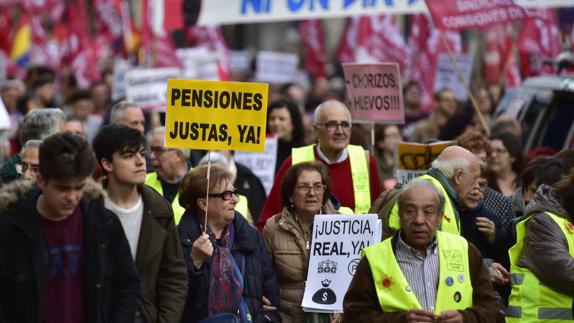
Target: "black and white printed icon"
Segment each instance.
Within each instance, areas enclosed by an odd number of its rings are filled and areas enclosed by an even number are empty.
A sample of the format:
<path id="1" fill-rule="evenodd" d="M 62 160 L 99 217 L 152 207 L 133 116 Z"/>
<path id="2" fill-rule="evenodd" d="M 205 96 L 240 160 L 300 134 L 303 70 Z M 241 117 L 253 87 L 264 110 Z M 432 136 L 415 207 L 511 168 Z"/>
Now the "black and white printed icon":
<path id="1" fill-rule="evenodd" d="M 312 301 L 318 304 L 328 305 L 333 304 L 336 302 L 336 295 L 334 291 L 329 288 L 328 288 L 331 282 L 330 280 L 326 279 L 322 281 L 321 282 L 323 288 L 319 289 L 312 297 Z"/>
<path id="2" fill-rule="evenodd" d="M 333 261 L 330 260 L 327 260 L 319 262 L 317 272 L 320 273 L 331 273 L 335 274 L 337 271 L 337 263 Z"/>

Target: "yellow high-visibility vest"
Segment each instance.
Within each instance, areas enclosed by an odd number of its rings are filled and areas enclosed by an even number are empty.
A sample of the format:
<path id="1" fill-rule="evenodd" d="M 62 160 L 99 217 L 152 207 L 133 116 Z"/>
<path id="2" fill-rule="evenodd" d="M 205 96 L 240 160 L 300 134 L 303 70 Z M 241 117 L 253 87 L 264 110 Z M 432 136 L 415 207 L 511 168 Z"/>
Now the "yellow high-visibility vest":
<path id="1" fill-rule="evenodd" d="M 146 184 L 156 190 L 160 195 L 164 196 L 162 186 L 160 181 L 156 172 L 151 172 L 146 175 L 145 184 Z M 171 203 L 172 208 L 174 215 L 174 220 L 176 225 L 178 225 L 186 209 L 179 204 L 179 192 L 178 192 Z"/>
<path id="2" fill-rule="evenodd" d="M 368 162 L 364 149 L 360 146 L 352 145 L 348 145 L 346 149 L 347 149 L 350 161 L 355 205 L 354 214 L 365 214 L 369 211 L 371 204 L 370 184 Z M 316 145 L 309 145 L 302 147 L 292 149 L 292 165 L 304 162 L 315 160 L 314 150 Z M 346 208 L 344 212 L 348 212 L 350 208 Z"/>
<path id="3" fill-rule="evenodd" d="M 434 313 L 439 314 L 448 310 L 463 310 L 473 305 L 473 289 L 470 276 L 468 249 L 468 242 L 460 236 L 453 234 L 437 231 L 437 246 L 439 254 L 439 280 Z M 392 236 L 379 243 L 362 250 L 361 255 L 367 257 L 373 276 L 375 287 L 381 308 L 385 312 L 406 312 L 413 309 L 423 309 L 396 260 L 392 244 Z"/>
<path id="4" fill-rule="evenodd" d="M 452 204 L 445 189 L 439 181 L 433 177 L 425 174 L 417 178 L 425 180 L 429 182 L 435 186 L 445 199 L 444 211 L 440 229 L 443 232 L 447 232 L 455 234 L 460 235 L 460 224 L 455 212 Z M 398 210 L 398 201 L 395 201 L 390 213 L 389 218 L 389 227 L 393 228 L 393 229 L 398 231 L 400 228 L 400 224 Z"/>
<path id="5" fill-rule="evenodd" d="M 509 249 L 509 254 L 511 266 L 511 294 L 509 300 L 509 305 L 506 311 L 506 322 L 511 323 L 520 323 L 543 322 L 551 323 L 564 322 L 574 322 L 574 298 L 556 291 L 545 285 L 527 268 L 518 266 L 518 261 L 523 249 L 525 238 L 527 234 L 526 227 L 528 222 L 533 215 L 531 215 L 519 222 L 516 227 L 516 244 Z M 550 212 L 545 212 L 560 228 L 568 243 L 569 256 L 574 257 L 574 225 L 566 219 Z"/>

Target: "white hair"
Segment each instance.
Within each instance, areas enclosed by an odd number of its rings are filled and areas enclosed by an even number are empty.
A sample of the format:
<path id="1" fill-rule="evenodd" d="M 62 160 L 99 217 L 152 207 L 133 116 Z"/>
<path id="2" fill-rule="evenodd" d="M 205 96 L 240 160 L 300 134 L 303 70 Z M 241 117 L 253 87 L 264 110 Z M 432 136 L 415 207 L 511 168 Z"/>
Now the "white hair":
<path id="1" fill-rule="evenodd" d="M 468 159 L 463 157 L 453 157 L 449 158 L 438 158 L 434 160 L 432 164 L 432 168 L 439 170 L 446 178 L 451 179 L 453 178 L 457 170 L 462 170 L 466 172 L 469 171 L 470 163 Z"/>

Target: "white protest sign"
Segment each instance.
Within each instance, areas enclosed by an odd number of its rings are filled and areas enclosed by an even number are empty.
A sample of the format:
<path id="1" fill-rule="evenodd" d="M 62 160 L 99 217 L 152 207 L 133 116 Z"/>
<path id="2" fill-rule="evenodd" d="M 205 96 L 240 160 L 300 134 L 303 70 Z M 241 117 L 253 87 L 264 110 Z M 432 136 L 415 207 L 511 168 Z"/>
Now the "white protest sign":
<path id="1" fill-rule="evenodd" d="M 126 97 L 126 86 L 125 77 L 130 68 L 130 64 L 128 60 L 116 59 L 114 63 L 112 92 L 111 94 L 112 102 Z"/>
<path id="2" fill-rule="evenodd" d="M 220 80 L 217 62 L 217 55 L 209 50 L 205 47 L 194 47 L 196 48 L 178 49 L 176 50 L 176 54 L 181 61 L 183 66 L 182 77 L 187 79 L 204 80 Z"/>
<path id="3" fill-rule="evenodd" d="M 253 152 L 236 151 L 234 155 L 235 161 L 244 165 L 250 169 L 261 181 L 265 189 L 267 195 L 268 195 L 274 182 L 276 161 L 277 157 L 278 139 L 276 136 L 270 136 L 266 138 L 264 152 L 261 153 Z"/>
<path id="4" fill-rule="evenodd" d="M 10 129 L 11 127 L 11 120 L 6 108 L 5 104 L 3 102 L 1 96 L 0 99 L 0 129 Z"/>
<path id="5" fill-rule="evenodd" d="M 257 54 L 256 63 L 256 78 L 258 82 L 264 82 L 281 84 L 293 82 L 295 79 L 297 74 L 298 58 L 296 54 L 283 53 L 275 52 L 261 51 Z"/>
<path id="6" fill-rule="evenodd" d="M 244 50 L 240 51 L 236 51 L 232 50 L 228 53 L 230 53 L 230 67 L 232 71 L 243 71 L 250 70 L 251 66 L 251 57 L 248 51 Z"/>
<path id="7" fill-rule="evenodd" d="M 457 100 L 463 102 L 467 100 L 468 96 L 463 83 L 461 83 L 458 76 L 455 67 L 447 53 L 440 54 L 435 76 L 434 91 L 435 93 L 444 88 L 451 90 L 454 93 Z M 473 55 L 464 54 L 460 54 L 456 56 L 457 62 L 463 76 L 466 84 L 469 84 L 471 76 L 473 64 Z"/>
<path id="8" fill-rule="evenodd" d="M 354 215 L 337 215 L 317 214 L 314 218 L 311 248 L 307 279 L 302 306 L 305 311 L 312 312 L 343 312 L 343 299 L 360 260 L 360 251 L 364 248 L 379 242 L 381 237 L 377 222 L 378 218 L 376 214 Z"/>
<path id="9" fill-rule="evenodd" d="M 244 23 L 253 23 L 287 21 L 307 19 L 324 19 L 365 15 L 381 15 L 412 14 L 428 12 L 427 6 L 423 0 L 372 0 L 368 1 L 364 0 L 237 0 L 233 1 L 227 0 L 202 0 L 198 25 L 218 25 Z M 526 7 L 572 7 L 572 0 L 547 0 L 543 1 L 525 0 L 516 0 L 516 4 Z"/>
<path id="10" fill-rule="evenodd" d="M 145 110 L 165 110 L 167 99 L 166 100 L 167 90 L 167 80 L 171 78 L 179 78 L 181 73 L 179 68 L 158 68 L 156 69 L 135 69 L 128 72 L 126 76 L 126 88 L 127 100 L 136 104 Z"/>

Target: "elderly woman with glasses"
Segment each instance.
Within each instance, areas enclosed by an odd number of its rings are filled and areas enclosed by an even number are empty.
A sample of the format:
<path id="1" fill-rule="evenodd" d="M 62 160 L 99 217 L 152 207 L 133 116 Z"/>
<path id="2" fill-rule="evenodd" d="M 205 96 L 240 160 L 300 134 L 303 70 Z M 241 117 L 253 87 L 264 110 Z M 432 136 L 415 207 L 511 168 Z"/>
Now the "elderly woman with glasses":
<path id="1" fill-rule="evenodd" d="M 207 165 L 201 165 L 190 171 L 183 179 L 179 194 L 179 202 L 186 210 L 179 225 L 179 233 L 188 269 L 189 281 L 189 290 L 182 322 L 279 322 L 277 307 L 279 300 L 279 291 L 275 274 L 271 266 L 264 241 L 254 227 L 250 226 L 244 218 L 234 210 L 237 202 L 237 192 L 233 186 L 231 173 L 219 165 L 212 165 L 210 173 L 209 192 L 207 196 Z"/>
<path id="2" fill-rule="evenodd" d="M 324 213 L 328 214 L 337 213 L 329 200 L 331 186 L 328 172 L 323 164 L 316 162 L 305 162 L 291 166 L 286 172 L 281 185 L 282 212 L 273 216 L 266 222 L 263 233 L 278 279 L 281 292 L 280 314 L 283 323 L 310 322 L 335 322 L 339 320 L 339 316 L 332 316 L 328 314 L 304 313 L 301 307 L 304 291 L 308 268 L 313 221 L 315 214 Z"/>
<path id="3" fill-rule="evenodd" d="M 39 172 L 39 148 L 42 142 L 41 140 L 28 140 L 25 144 L 22 150 L 21 155 L 21 162 L 15 165 L 16 171 L 23 179 L 28 180 L 35 180 L 37 175 Z"/>

